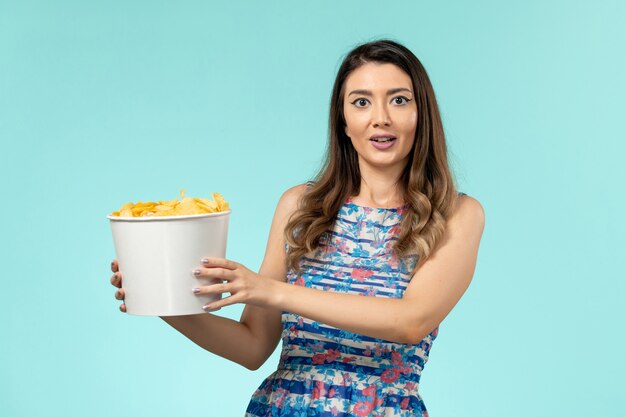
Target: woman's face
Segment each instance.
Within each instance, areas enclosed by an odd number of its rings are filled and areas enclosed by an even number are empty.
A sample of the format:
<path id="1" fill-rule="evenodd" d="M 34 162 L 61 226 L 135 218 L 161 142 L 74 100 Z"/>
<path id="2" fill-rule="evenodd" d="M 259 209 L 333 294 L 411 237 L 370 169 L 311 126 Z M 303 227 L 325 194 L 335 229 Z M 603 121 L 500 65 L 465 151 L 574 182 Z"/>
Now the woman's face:
<path id="1" fill-rule="evenodd" d="M 343 109 L 346 123 L 345 132 L 350 139 L 358 155 L 360 164 L 366 164 L 376 169 L 396 168 L 400 171 L 404 169 L 409 159 L 409 153 L 414 143 L 417 121 L 417 109 L 411 79 L 408 74 L 394 64 L 384 63 L 366 63 L 350 73 L 345 82 Z"/>

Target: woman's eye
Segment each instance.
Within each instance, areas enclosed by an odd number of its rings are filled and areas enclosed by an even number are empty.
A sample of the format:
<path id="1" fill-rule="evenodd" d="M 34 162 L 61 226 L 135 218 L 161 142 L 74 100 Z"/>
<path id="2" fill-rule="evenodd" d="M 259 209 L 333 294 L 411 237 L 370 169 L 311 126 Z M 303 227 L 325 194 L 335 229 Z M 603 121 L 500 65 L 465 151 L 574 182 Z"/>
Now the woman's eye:
<path id="1" fill-rule="evenodd" d="M 363 98 L 359 98 L 351 103 L 357 107 L 363 107 L 366 105 L 367 101 L 367 100 Z"/>
<path id="2" fill-rule="evenodd" d="M 398 96 L 393 99 L 396 105 L 397 104 L 405 104 L 412 100 L 410 100 L 407 98 L 403 96 Z"/>

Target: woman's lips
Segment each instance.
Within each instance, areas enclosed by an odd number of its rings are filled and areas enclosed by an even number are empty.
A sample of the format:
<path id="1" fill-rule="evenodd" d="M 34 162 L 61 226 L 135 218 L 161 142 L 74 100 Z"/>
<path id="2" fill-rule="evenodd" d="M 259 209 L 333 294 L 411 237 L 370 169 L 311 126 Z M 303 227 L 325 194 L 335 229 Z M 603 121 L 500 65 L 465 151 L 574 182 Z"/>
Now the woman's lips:
<path id="1" fill-rule="evenodd" d="M 393 145 L 396 141 L 396 138 L 392 138 L 391 140 L 384 142 L 378 142 L 370 138 L 370 142 L 376 149 L 380 150 L 384 150 L 388 149 L 393 146 Z"/>

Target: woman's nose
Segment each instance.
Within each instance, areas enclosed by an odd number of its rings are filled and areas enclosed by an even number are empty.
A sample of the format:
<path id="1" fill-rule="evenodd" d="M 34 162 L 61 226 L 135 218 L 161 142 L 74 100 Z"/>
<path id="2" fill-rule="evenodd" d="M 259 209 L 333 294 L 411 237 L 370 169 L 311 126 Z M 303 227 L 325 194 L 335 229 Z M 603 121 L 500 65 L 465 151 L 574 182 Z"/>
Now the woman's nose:
<path id="1" fill-rule="evenodd" d="M 385 125 L 383 126 L 388 126 L 392 123 L 389 115 L 387 109 L 384 104 L 380 104 L 375 106 L 373 111 L 372 118 L 372 123 L 374 127 L 380 126 Z"/>

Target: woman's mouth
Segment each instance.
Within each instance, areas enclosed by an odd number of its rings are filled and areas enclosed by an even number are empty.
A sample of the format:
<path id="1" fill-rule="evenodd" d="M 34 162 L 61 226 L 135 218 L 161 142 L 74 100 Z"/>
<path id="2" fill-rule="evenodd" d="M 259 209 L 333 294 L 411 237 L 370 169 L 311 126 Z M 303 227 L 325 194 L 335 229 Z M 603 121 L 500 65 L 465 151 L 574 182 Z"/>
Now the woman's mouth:
<path id="1" fill-rule="evenodd" d="M 370 141 L 375 148 L 379 150 L 384 150 L 389 148 L 395 143 L 396 139 L 395 137 L 374 137 L 370 139 Z"/>

